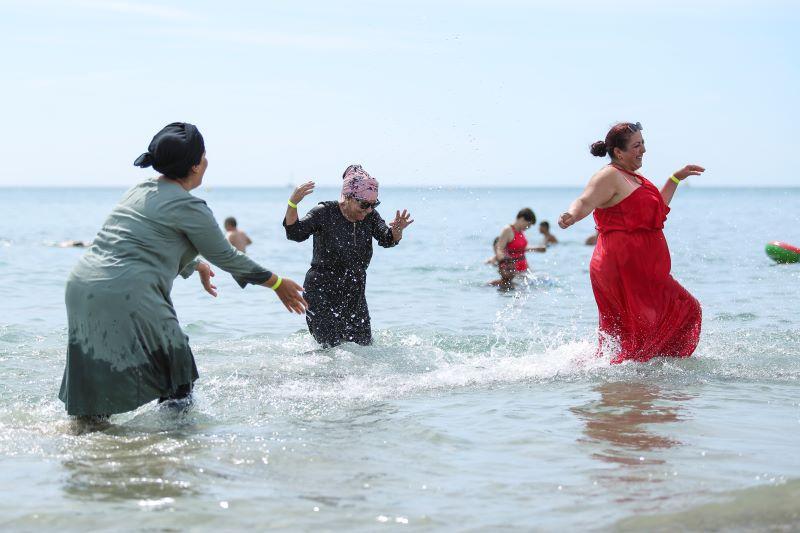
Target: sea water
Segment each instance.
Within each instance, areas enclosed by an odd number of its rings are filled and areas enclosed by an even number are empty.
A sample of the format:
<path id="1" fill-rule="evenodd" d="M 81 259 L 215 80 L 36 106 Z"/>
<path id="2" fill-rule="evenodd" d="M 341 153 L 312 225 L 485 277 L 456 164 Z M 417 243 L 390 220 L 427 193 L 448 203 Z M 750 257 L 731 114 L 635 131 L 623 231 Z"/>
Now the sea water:
<path id="1" fill-rule="evenodd" d="M 67 239 L 91 240 L 123 191 L 115 189 L 0 189 L 0 435 L 0 529 L 289 530 L 631 530 L 800 529 L 800 265 L 775 265 L 763 251 L 771 239 L 800 244 L 800 189 L 706 189 L 681 186 L 664 230 L 672 253 L 672 274 L 702 302 L 704 319 L 700 344 L 693 358 L 610 365 L 607 357 L 595 357 L 597 313 L 588 277 L 590 218 L 562 231 L 555 223 L 579 189 L 382 189 L 380 213 L 389 221 L 397 209 L 409 208 L 415 220 L 396 249 L 376 248 L 366 286 L 376 343 L 319 350 L 300 317 L 288 314 L 271 291 L 255 286 L 243 290 L 217 268 L 218 299 L 208 296 L 196 277 L 176 280 L 172 296 L 201 371 L 193 408 L 183 416 L 149 405 L 113 418 L 105 431 L 77 434 L 57 397 L 65 360 L 66 318 L 63 297 L 65 278 L 84 250 L 53 246 Z M 311 244 L 286 241 L 281 223 L 290 189 L 228 189 L 204 187 L 194 192 L 207 201 L 219 220 L 233 215 L 254 241 L 247 254 L 278 273 L 302 282 L 311 257 Z M 512 292 L 501 292 L 485 284 L 498 275 L 488 264 L 492 240 L 523 206 L 533 208 L 540 220 L 548 220 L 560 242 L 542 254 L 529 254 L 533 275 Z M 338 198 L 335 189 L 320 189 L 300 205 L 301 214 L 319 201 Z M 527 234 L 532 245 L 540 241 L 535 226 Z"/>

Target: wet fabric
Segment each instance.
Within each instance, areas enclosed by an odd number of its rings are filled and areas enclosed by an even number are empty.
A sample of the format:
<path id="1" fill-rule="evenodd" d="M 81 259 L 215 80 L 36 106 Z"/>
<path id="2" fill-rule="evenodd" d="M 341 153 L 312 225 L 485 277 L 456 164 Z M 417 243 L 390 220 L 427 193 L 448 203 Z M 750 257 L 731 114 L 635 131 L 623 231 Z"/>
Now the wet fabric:
<path id="1" fill-rule="evenodd" d="M 192 166 L 199 164 L 205 151 L 204 140 L 198 129 L 192 124 L 177 122 L 166 126 L 153 137 L 146 153 L 142 154 L 134 161 L 134 165 L 143 168 L 151 166 L 156 170 L 166 176 L 175 179 L 182 179 L 188 175 Z"/>
<path id="2" fill-rule="evenodd" d="M 599 234 L 590 265 L 590 277 L 599 312 L 600 348 L 604 349 L 610 343 L 619 343 L 619 351 L 612 356 L 613 364 L 627 360 L 646 361 L 657 356 L 689 357 L 694 351 L 699 341 L 702 316 L 700 303 L 671 276 L 671 259 L 666 240 L 662 231 L 669 209 L 657 188 L 642 176 L 634 175 L 643 183 L 618 204 L 606 209 L 595 209 L 594 217 Z"/>
<path id="3" fill-rule="evenodd" d="M 95 239 L 68 278 L 65 297 L 68 317 L 68 341 L 66 366 L 59 395 L 70 415 L 104 415 L 130 411 L 154 399 L 176 397 L 199 377 L 188 338 L 181 329 L 170 296 L 173 280 L 179 274 L 186 278 L 194 272 L 198 252 L 211 263 L 232 274 L 240 285 L 265 283 L 271 273 L 231 246 L 226 240 L 206 203 L 185 191 L 178 183 L 163 178 L 146 180 L 129 190 L 108 217 Z"/>
<path id="4" fill-rule="evenodd" d="M 283 221 L 288 239 L 300 242 L 313 235 L 313 253 L 311 265 L 304 280 L 305 298 L 309 305 L 306 319 L 310 332 L 317 342 L 326 347 L 335 346 L 347 341 L 365 345 L 370 344 L 372 340 L 370 317 L 365 295 L 366 273 L 373 254 L 372 242 L 374 238 L 382 248 L 395 246 L 391 230 L 377 212 L 373 211 L 362 221 L 349 222 L 342 213 L 336 200 L 321 203 L 310 210 L 306 216 L 289 226 Z"/>
<path id="5" fill-rule="evenodd" d="M 528 265 L 525 252 L 527 248 L 528 242 L 523 232 L 516 230 L 512 225 L 511 228 L 514 233 L 514 237 L 507 245 L 506 250 L 506 254 L 514 263 L 514 267 L 517 272 L 524 272 L 528 270 Z"/>

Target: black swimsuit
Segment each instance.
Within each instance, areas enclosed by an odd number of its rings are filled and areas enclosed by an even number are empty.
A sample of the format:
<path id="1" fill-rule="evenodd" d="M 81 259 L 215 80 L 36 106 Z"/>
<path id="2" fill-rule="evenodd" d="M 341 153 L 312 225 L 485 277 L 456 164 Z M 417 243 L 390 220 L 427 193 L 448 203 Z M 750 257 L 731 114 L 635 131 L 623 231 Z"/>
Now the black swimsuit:
<path id="1" fill-rule="evenodd" d="M 372 340 L 370 318 L 365 295 L 366 271 L 372 257 L 372 238 L 376 239 L 381 247 L 391 247 L 396 245 L 391 230 L 377 212 L 373 211 L 362 221 L 350 222 L 342 214 L 337 201 L 322 202 L 309 211 L 306 216 L 289 226 L 283 221 L 288 239 L 301 242 L 313 234 L 313 254 L 311 266 L 304 280 L 305 298 L 309 305 L 309 311 L 306 315 L 309 331 L 316 340 L 325 347 L 335 346 L 348 341 L 364 345 L 370 344 Z"/>

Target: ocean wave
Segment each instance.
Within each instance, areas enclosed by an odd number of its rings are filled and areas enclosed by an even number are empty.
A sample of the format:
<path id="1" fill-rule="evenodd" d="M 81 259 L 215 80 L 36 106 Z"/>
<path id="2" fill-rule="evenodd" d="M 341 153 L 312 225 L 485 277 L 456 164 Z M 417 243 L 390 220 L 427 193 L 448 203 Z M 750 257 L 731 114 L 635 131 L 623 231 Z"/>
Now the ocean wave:
<path id="1" fill-rule="evenodd" d="M 196 387 L 197 407 L 193 416 L 214 417 L 236 412 L 252 418 L 254 423 L 263 423 L 266 413 L 279 413 L 300 418 L 328 416 L 339 410 L 422 395 L 442 395 L 465 391 L 504 387 L 613 382 L 649 383 L 672 387 L 734 382 L 780 384 L 800 382 L 800 332 L 747 330 L 705 333 L 695 356 L 686 359 L 656 358 L 647 363 L 610 364 L 610 353 L 596 355 L 596 338 L 585 338 L 568 331 L 553 335 L 533 328 L 527 336 L 512 336 L 499 325 L 492 334 L 472 335 L 420 329 L 378 330 L 372 346 L 347 344 L 331 349 L 320 349 L 307 332 L 300 330 L 287 337 L 248 336 L 233 340 L 213 335 L 212 340 L 192 344 L 201 375 Z M 0 330 L 0 393 L 4 399 L 0 405 L 0 433 L 11 435 L 22 430 L 36 434 L 68 432 L 63 406 L 56 396 L 64 366 L 64 332 L 60 330 L 43 334 L 5 325 Z M 145 406 L 133 413 L 119 416 L 122 423 L 136 419 L 136 424 L 158 429 L 162 415 L 140 418 L 153 407 Z M 0 439 L 0 451 L 18 448 L 19 442 Z"/>
<path id="2" fill-rule="evenodd" d="M 223 402 L 241 390 L 255 391 L 252 402 L 317 413 L 347 404 L 375 402 L 421 394 L 442 394 L 450 391 L 521 384 L 614 381 L 642 381 L 678 386 L 735 380 L 760 381 L 772 383 L 800 381 L 800 364 L 793 355 L 800 349 L 800 335 L 789 331 L 776 335 L 753 335 L 745 340 L 735 335 L 708 337 L 696 356 L 687 359 L 657 358 L 645 363 L 628 362 L 620 365 L 610 365 L 610 354 L 596 355 L 595 340 L 558 338 L 500 340 L 492 335 L 469 336 L 419 331 L 383 331 L 377 333 L 374 345 L 366 347 L 349 344 L 326 350 L 320 350 L 307 334 L 299 333 L 285 340 L 249 338 L 197 347 L 198 360 L 215 361 L 205 365 L 206 380 L 202 386 L 212 403 Z"/>

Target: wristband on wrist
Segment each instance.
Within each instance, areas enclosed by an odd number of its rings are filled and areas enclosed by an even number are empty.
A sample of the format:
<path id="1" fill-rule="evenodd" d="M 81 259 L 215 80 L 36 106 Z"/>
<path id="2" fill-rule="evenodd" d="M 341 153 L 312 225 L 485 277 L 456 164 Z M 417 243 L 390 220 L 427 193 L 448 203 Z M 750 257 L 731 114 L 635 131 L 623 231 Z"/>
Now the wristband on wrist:
<path id="1" fill-rule="evenodd" d="M 681 180 L 679 180 L 675 175 L 672 175 L 668 178 L 672 181 L 677 185 L 678 183 L 679 185 Z"/>
<path id="2" fill-rule="evenodd" d="M 274 285 L 273 284 L 270 288 L 273 290 L 277 290 L 280 286 L 282 283 L 282 279 L 279 275 L 278 278 Z"/>
<path id="3" fill-rule="evenodd" d="M 292 208 L 297 209 L 297 204 L 294 203 L 290 200 L 288 200 L 288 205 Z"/>

